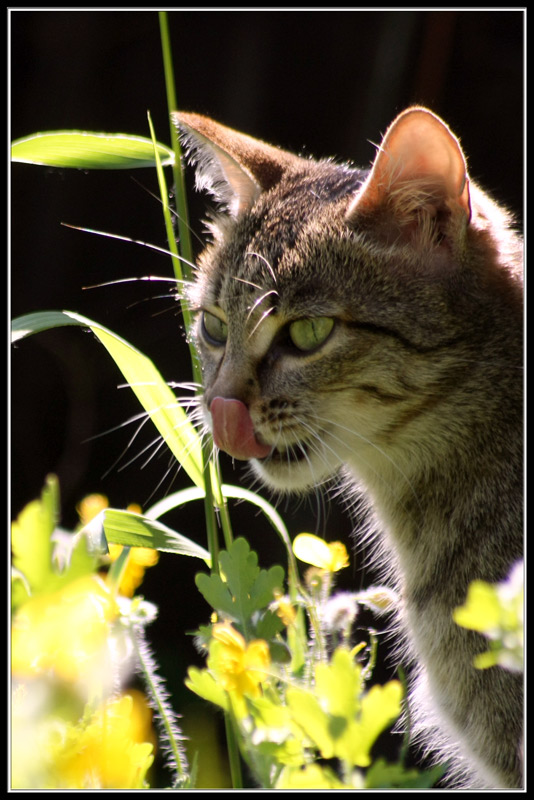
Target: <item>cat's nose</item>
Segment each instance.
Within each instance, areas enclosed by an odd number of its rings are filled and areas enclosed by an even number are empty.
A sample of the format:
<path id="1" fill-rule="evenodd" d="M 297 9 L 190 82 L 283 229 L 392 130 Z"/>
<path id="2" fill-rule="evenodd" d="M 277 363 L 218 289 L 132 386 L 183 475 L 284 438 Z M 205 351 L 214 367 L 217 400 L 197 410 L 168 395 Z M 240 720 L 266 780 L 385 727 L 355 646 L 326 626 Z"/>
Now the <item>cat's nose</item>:
<path id="1" fill-rule="evenodd" d="M 240 362 L 226 354 L 221 364 L 216 379 L 211 385 L 206 387 L 204 398 L 207 407 L 210 411 L 214 398 L 236 399 L 248 406 L 258 397 L 259 388 L 248 364 Z"/>
<path id="2" fill-rule="evenodd" d="M 244 403 L 237 399 L 217 396 L 211 401 L 210 408 L 212 419 L 212 431 L 215 444 L 234 458 L 241 460 L 258 459 L 264 458 L 271 453 L 272 447 L 259 441 L 256 436 L 253 422 L 248 409 Z"/>

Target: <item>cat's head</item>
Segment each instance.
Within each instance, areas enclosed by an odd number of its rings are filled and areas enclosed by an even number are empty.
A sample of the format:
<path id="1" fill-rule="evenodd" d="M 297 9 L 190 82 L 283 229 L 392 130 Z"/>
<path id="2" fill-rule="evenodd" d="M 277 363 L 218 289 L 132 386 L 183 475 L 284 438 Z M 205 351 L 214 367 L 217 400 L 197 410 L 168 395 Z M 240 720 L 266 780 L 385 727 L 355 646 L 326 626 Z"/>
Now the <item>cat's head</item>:
<path id="1" fill-rule="evenodd" d="M 468 312 L 451 290 L 462 270 L 471 213 L 469 184 L 463 154 L 456 138 L 441 120 L 425 109 L 413 108 L 400 115 L 386 133 L 370 171 L 295 156 L 194 114 L 175 115 L 186 147 L 197 166 L 197 186 L 211 192 L 227 208 L 210 226 L 213 241 L 199 258 L 198 278 L 189 298 L 196 315 L 195 336 L 203 368 L 205 410 L 217 445 L 236 459 L 252 460 L 255 471 L 270 486 L 279 490 L 303 489 L 329 478 L 345 463 L 365 465 L 372 473 L 381 469 L 376 460 L 392 460 L 392 451 L 404 438 L 414 440 L 422 433 L 416 426 L 433 424 L 420 414 L 432 406 L 445 372 L 447 381 L 456 380 L 453 368 L 448 369 L 447 345 L 463 336 Z"/>

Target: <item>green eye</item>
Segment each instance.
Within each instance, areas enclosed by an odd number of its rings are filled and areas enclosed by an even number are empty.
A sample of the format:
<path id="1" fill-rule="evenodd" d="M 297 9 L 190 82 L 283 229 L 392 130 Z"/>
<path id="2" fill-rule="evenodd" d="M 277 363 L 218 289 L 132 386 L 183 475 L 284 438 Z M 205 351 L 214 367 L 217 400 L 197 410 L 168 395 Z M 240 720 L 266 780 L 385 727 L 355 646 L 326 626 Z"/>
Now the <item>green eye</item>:
<path id="1" fill-rule="evenodd" d="M 204 310 L 202 318 L 202 327 L 205 337 L 214 344 L 220 345 L 226 342 L 228 335 L 228 329 L 227 324 L 218 317 Z"/>
<path id="2" fill-rule="evenodd" d="M 292 342 L 299 350 L 306 351 L 311 351 L 323 344 L 328 337 L 334 326 L 334 319 L 327 317 L 317 317 L 297 320 L 290 325 L 289 330 L 289 334 Z"/>

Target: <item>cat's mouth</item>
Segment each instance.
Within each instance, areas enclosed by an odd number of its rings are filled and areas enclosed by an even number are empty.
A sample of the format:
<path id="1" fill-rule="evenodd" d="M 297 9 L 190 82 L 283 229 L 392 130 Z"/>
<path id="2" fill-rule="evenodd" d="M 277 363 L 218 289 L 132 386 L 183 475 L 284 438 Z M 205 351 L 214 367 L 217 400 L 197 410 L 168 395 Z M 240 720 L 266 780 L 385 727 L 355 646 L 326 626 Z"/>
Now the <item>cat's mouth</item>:
<path id="1" fill-rule="evenodd" d="M 215 445 L 236 459 L 243 460 L 255 460 L 265 463 L 270 463 L 288 466 L 310 461 L 310 448 L 305 440 L 297 440 L 291 443 L 284 442 L 272 444 L 268 443 L 262 436 L 257 434 L 247 406 L 237 398 L 228 398 L 217 396 L 212 401 L 210 405 L 213 438 Z"/>
<path id="2" fill-rule="evenodd" d="M 333 476 L 341 464 L 339 459 L 334 457 L 333 451 L 324 441 L 324 437 L 318 442 L 314 437 L 276 443 L 271 446 L 271 452 L 264 457 L 252 459 L 251 465 L 256 474 L 268 486 L 283 493 L 298 491 L 306 491 Z"/>
<path id="3" fill-rule="evenodd" d="M 270 454 L 261 460 L 263 462 L 269 462 L 282 463 L 286 464 L 291 463 L 295 464 L 300 462 L 309 461 L 309 445 L 304 441 L 299 441 L 287 446 L 280 445 L 274 446 Z"/>

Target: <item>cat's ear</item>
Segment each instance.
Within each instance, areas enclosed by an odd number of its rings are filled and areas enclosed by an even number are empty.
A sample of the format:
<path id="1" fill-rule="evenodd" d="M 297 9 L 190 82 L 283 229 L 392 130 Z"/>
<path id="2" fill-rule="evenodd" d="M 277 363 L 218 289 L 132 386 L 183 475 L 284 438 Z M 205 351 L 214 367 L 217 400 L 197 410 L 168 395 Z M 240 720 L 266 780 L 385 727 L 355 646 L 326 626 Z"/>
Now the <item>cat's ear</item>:
<path id="1" fill-rule="evenodd" d="M 272 188 L 281 178 L 284 172 L 301 161 L 298 157 L 222 125 L 202 115 L 178 112 L 172 114 L 173 120 L 180 130 L 185 147 L 196 166 L 196 184 L 198 189 L 208 191 L 221 203 L 227 206 L 232 216 L 237 217 L 250 208 L 262 192 Z"/>
<path id="2" fill-rule="evenodd" d="M 464 220 L 468 222 L 471 216 L 469 189 L 465 158 L 458 141 L 443 121 L 427 109 L 416 107 L 407 110 L 397 117 L 388 130 L 380 146 L 369 176 L 354 199 L 348 211 L 347 219 L 351 224 L 361 214 L 383 211 L 390 215 L 399 231 L 404 228 L 408 235 L 423 221 L 423 217 L 436 219 L 439 226 L 446 227 L 448 218 L 461 214 Z"/>

